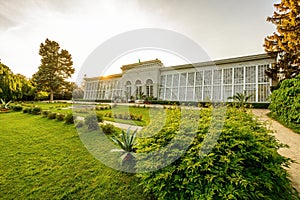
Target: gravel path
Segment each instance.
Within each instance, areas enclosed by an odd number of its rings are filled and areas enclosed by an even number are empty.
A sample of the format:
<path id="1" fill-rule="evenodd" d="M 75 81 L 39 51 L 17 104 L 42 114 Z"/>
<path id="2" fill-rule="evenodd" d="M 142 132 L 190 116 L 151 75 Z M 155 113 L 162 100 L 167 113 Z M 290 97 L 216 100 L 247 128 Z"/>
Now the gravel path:
<path id="1" fill-rule="evenodd" d="M 278 122 L 274 120 L 273 120 L 266 115 L 270 111 L 267 109 L 253 109 L 253 113 L 261 120 L 264 121 L 268 121 L 268 128 L 269 128 L 275 132 L 274 134 L 277 139 L 282 143 L 289 145 L 289 148 L 283 148 L 278 151 L 282 156 L 288 157 L 296 161 L 296 163 L 292 163 L 290 167 L 290 168 L 287 169 L 290 174 L 294 187 L 300 192 L 300 134 L 295 133 L 291 130 L 285 127 Z"/>
<path id="2" fill-rule="evenodd" d="M 104 124 L 111 124 L 115 126 L 116 127 L 127 130 L 129 127 L 131 131 L 132 129 L 133 131 L 136 130 L 140 131 L 143 127 L 139 126 L 132 125 L 121 123 L 114 122 L 108 121 L 103 121 Z"/>

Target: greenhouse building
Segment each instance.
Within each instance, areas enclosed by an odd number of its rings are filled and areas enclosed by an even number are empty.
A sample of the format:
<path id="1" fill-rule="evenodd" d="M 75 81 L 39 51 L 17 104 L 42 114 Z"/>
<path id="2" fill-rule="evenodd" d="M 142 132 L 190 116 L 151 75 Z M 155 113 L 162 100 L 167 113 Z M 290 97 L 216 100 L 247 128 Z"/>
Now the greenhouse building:
<path id="1" fill-rule="evenodd" d="M 146 99 L 155 99 L 159 100 L 189 102 L 228 101 L 228 97 L 232 96 L 237 93 L 246 92 L 247 95 L 252 95 L 250 101 L 260 103 L 268 102 L 268 97 L 270 94 L 270 88 L 272 81 L 265 74 L 265 70 L 273 64 L 275 60 L 266 54 L 253 55 L 205 62 L 165 67 L 161 61 L 157 59 L 125 65 L 121 67 L 123 73 L 106 76 L 94 77 L 86 77 L 84 80 L 84 100 L 116 100 L 125 102 L 129 100 Z"/>

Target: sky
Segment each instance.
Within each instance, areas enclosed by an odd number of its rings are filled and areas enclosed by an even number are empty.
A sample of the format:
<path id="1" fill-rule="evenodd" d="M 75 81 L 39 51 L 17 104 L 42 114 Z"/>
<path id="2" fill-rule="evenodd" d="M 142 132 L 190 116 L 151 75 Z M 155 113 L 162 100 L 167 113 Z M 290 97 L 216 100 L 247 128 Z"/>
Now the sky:
<path id="1" fill-rule="evenodd" d="M 92 52 L 106 41 L 119 34 L 137 29 L 150 28 L 166 29 L 184 35 L 202 47 L 212 60 L 264 53 L 263 44 L 265 36 L 272 34 L 275 30 L 274 25 L 266 21 L 267 17 L 273 15 L 274 9 L 273 3 L 278 3 L 278 0 L 188 0 L 184 1 L 174 0 L 77 0 L 0 0 L 0 56 L 1 62 L 8 66 L 15 73 L 20 73 L 30 78 L 37 71 L 40 64 L 39 48 L 46 38 L 58 42 L 61 48 L 69 51 L 73 58 L 75 73 L 72 79 L 76 79 L 83 64 Z M 141 61 L 159 58 L 167 66 L 185 64 L 185 60 L 173 54 L 160 51 L 142 51 L 126 53 L 117 57 L 110 66 L 96 66 L 107 70 L 104 74 L 120 73 L 120 66 Z"/>

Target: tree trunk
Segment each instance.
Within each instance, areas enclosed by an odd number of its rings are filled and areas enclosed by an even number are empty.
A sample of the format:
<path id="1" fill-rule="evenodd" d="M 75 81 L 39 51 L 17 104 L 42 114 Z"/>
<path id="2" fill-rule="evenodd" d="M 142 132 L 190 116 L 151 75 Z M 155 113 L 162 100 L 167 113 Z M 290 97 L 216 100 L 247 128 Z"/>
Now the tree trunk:
<path id="1" fill-rule="evenodd" d="M 50 90 L 50 102 L 53 102 L 53 98 L 54 94 L 53 90 Z"/>

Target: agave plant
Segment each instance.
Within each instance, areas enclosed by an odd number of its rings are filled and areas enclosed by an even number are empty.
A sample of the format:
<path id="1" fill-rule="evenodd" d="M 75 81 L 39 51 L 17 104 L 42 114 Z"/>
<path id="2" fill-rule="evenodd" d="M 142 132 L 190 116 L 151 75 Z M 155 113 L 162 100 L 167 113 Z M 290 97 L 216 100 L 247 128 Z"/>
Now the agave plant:
<path id="1" fill-rule="evenodd" d="M 123 129 L 122 132 L 119 136 L 120 137 L 112 136 L 110 137 L 113 142 L 121 148 L 122 149 L 113 149 L 110 151 L 115 152 L 121 152 L 121 158 L 120 156 L 121 164 L 122 165 L 123 165 L 127 162 L 128 163 L 132 163 L 134 162 L 134 158 L 133 153 L 135 152 L 135 148 L 134 147 L 136 143 L 136 138 L 137 128 L 132 134 L 129 127 L 126 132 Z"/>
<path id="2" fill-rule="evenodd" d="M 9 107 L 8 107 L 11 102 L 12 101 L 6 102 L 4 102 L 6 101 L 1 98 L 1 108 L 4 109 L 9 109 Z"/>
<path id="3" fill-rule="evenodd" d="M 247 95 L 246 92 L 245 90 L 243 93 L 237 93 L 231 97 L 228 97 L 229 101 L 230 99 L 235 101 L 237 102 L 237 106 L 240 108 L 243 108 L 244 109 L 246 104 L 254 94 Z"/>

